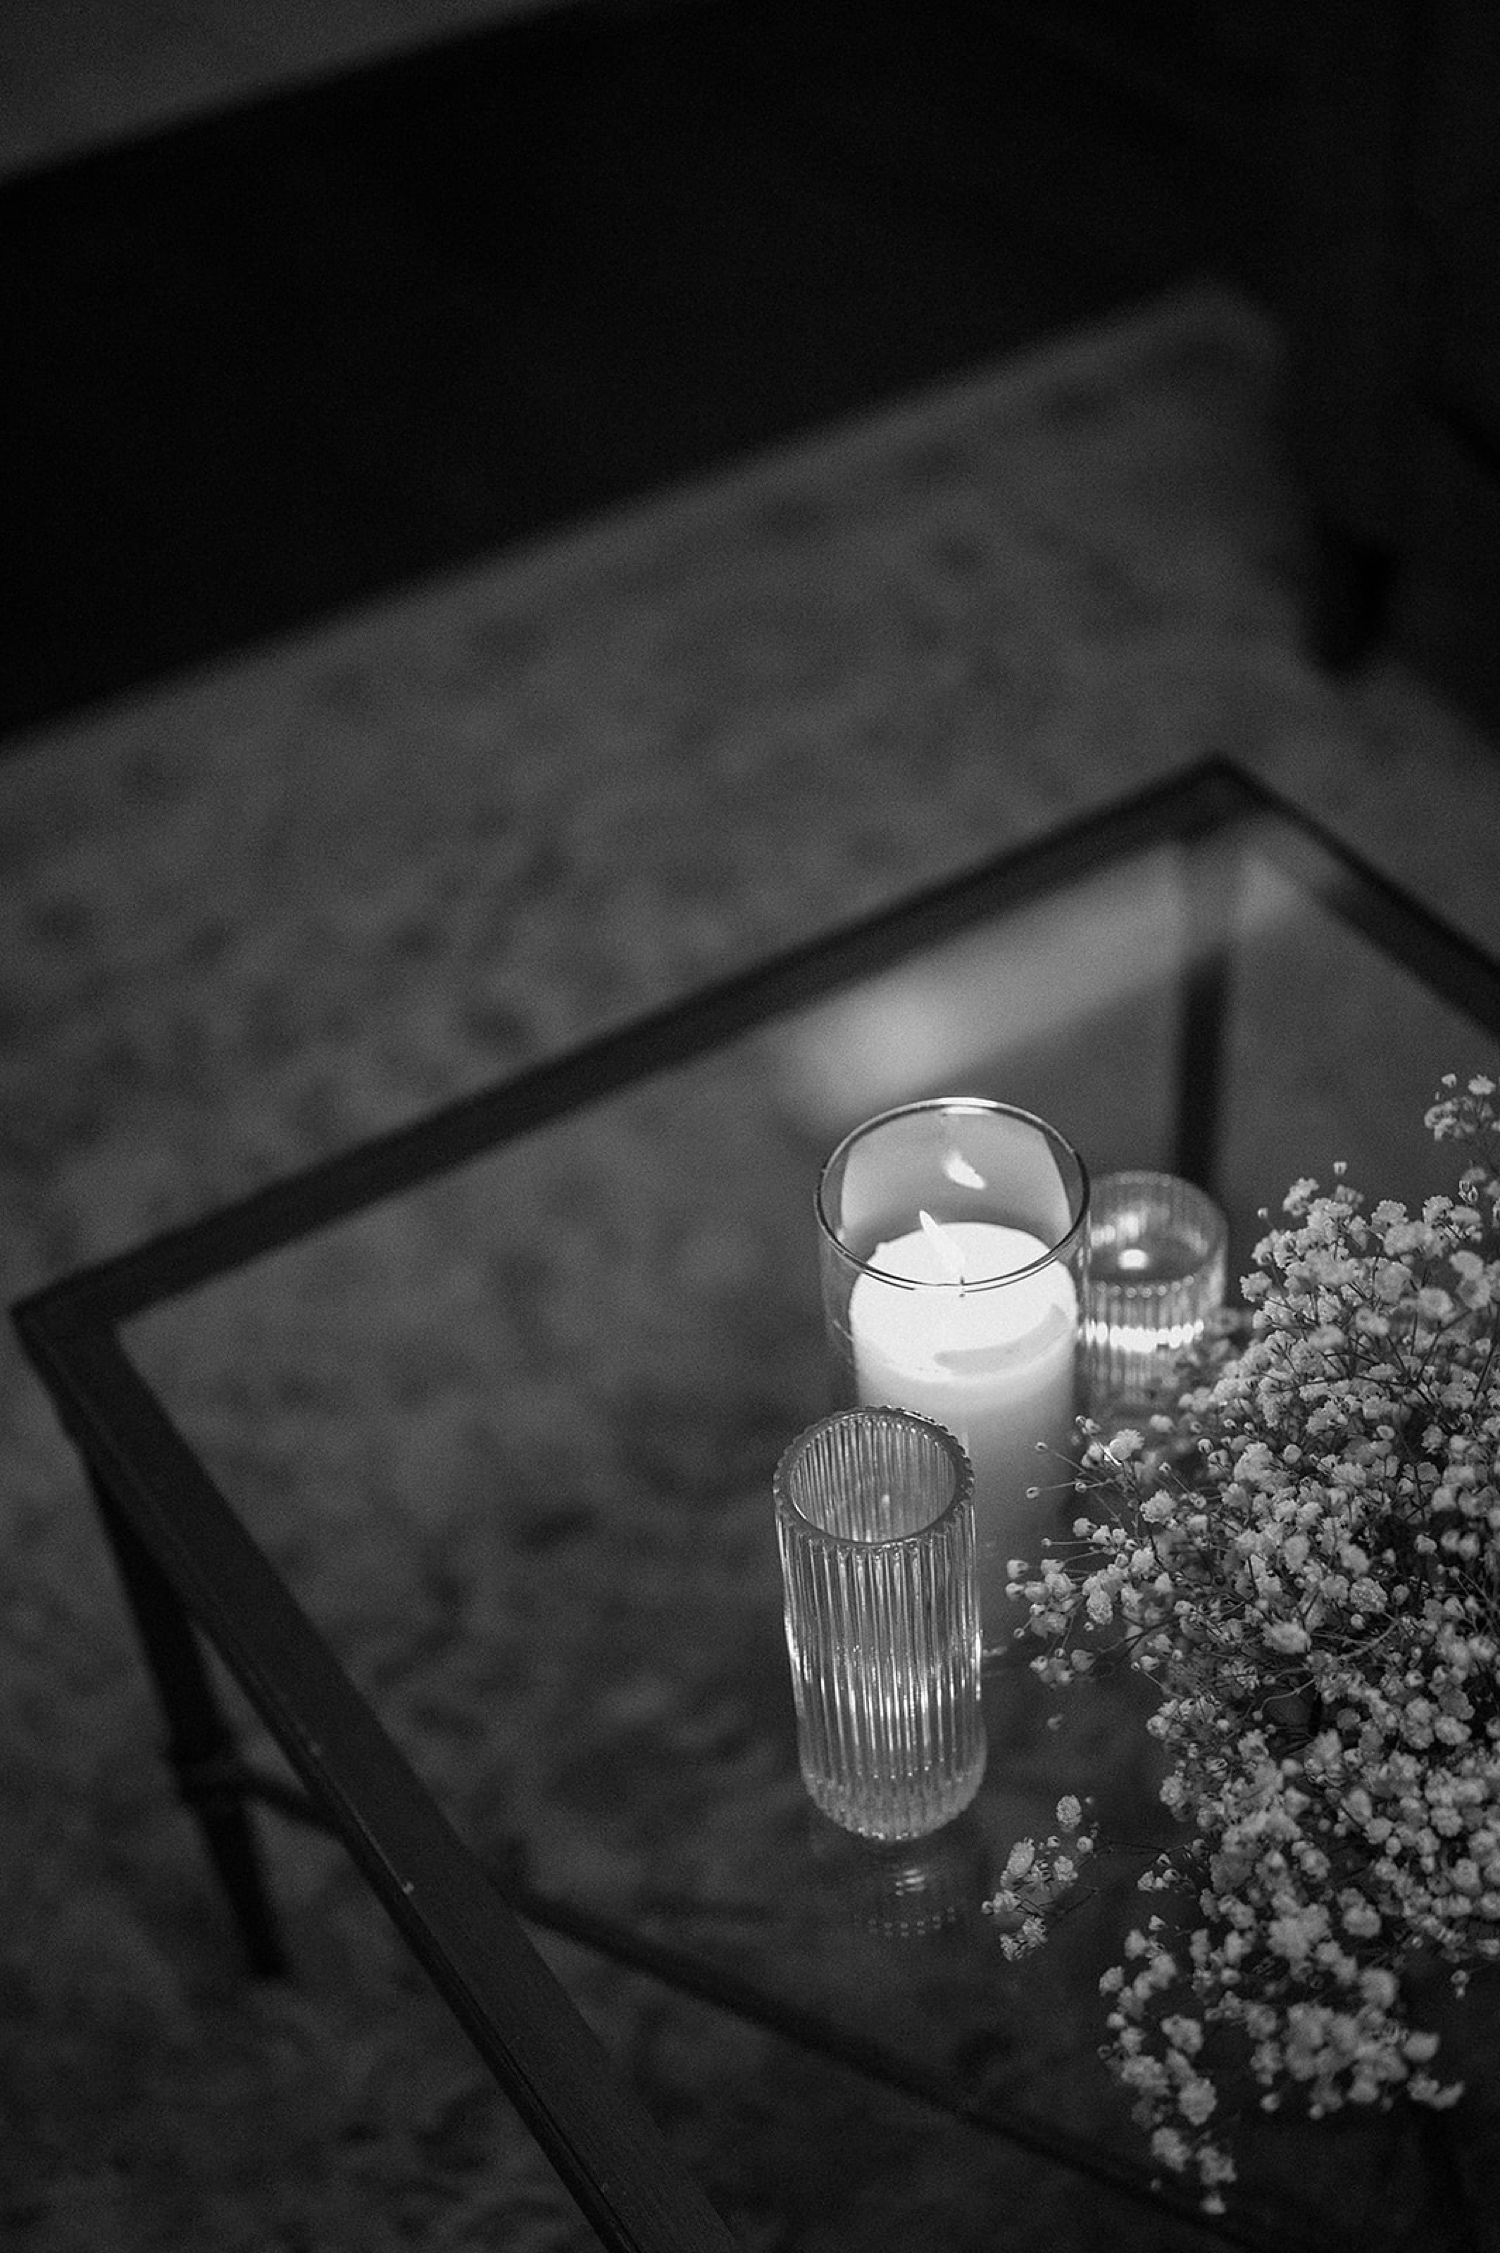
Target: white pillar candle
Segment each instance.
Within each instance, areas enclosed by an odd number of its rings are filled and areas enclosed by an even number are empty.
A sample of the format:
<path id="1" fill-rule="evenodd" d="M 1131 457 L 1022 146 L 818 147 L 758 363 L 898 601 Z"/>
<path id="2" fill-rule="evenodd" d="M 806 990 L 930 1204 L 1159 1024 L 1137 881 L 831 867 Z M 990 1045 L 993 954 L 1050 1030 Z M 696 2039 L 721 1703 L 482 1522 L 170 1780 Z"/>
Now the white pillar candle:
<path id="1" fill-rule="evenodd" d="M 851 1292 L 849 1318 L 858 1398 L 863 1404 L 900 1406 L 924 1414 L 954 1432 L 973 1463 L 981 1599 L 991 1627 L 1003 1618 L 1007 1560 L 1014 1554 L 1039 1564 L 1041 1538 L 1057 1524 L 1057 1491 L 1076 1452 L 1074 1425 L 1078 1294 L 1066 1266 L 1054 1259 L 1028 1273 L 1017 1272 L 1047 1259 L 1048 1246 L 1028 1231 L 985 1221 L 932 1222 L 924 1213 L 921 1227 L 881 1244 L 868 1256 Z M 1029 1500 L 1028 1489 L 1040 1486 L 1054 1491 Z"/>

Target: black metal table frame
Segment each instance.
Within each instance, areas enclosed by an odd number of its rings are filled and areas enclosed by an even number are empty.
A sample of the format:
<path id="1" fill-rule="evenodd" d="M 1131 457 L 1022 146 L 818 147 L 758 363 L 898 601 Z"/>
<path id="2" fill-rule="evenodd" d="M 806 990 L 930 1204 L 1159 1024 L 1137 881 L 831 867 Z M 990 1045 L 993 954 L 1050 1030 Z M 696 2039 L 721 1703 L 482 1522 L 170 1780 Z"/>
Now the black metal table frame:
<path id="1" fill-rule="evenodd" d="M 670 1951 L 496 1883 L 459 1838 L 128 1356 L 119 1331 L 128 1319 L 654 1073 L 676 1065 L 1036 897 L 1176 838 L 1198 847 L 1188 910 L 1197 922 L 1183 983 L 1175 1170 L 1212 1188 L 1218 1114 L 1218 1030 L 1230 942 L 1238 825 L 1255 816 L 1256 842 L 1301 886 L 1500 1037 L 1500 971 L 1474 946 L 1265 787 L 1225 762 L 1211 761 L 866 920 L 810 943 L 27 1296 L 11 1310 L 24 1347 L 85 1467 L 166 1719 L 166 1750 L 257 1973 L 287 1968 L 249 1806 L 256 1799 L 332 1831 L 343 1844 L 606 2245 L 629 2253 L 716 2253 L 733 2239 L 608 2059 L 524 1930 L 522 1910 L 814 2043 L 825 2035 L 723 1979 L 702 1981 Z M 233 1674 L 280 1747 L 300 1785 L 258 1772 L 242 1758 L 209 1670 L 205 1642 Z M 1146 2175 L 1009 2117 L 984 2123 L 1134 2196 L 1152 2196 Z M 822 2047 L 971 2118 L 960 2098 L 836 2037 Z M 1227 2221 L 1213 2232 L 1231 2242 L 1262 2243 Z"/>

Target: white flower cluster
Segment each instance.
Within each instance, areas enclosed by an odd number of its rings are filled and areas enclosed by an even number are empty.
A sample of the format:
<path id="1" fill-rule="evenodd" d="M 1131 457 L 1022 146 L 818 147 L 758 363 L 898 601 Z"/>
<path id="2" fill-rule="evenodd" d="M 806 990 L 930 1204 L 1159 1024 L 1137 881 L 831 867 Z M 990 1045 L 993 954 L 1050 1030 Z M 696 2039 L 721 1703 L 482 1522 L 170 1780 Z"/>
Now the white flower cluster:
<path id="1" fill-rule="evenodd" d="M 1079 1485 L 1092 1507 L 1076 1524 L 1077 1547 L 1013 1582 L 1046 1649 L 1035 1670 L 1059 1687 L 1123 1659 L 1160 1686 L 1150 1728 L 1166 1750 L 1164 1801 L 1192 1837 L 1160 1857 L 1141 1885 L 1177 1898 L 1130 1937 L 1126 1963 L 1107 1976 L 1109 2057 L 1163 2166 L 1195 2175 L 1212 2209 L 1235 2173 L 1219 2102 L 1226 2072 L 1246 2067 L 1266 2110 L 1295 2093 L 1313 2116 L 1405 2095 L 1433 2106 L 1454 2102 L 1460 2088 L 1440 2078 L 1437 2038 L 1407 2020 L 1401 1974 L 1412 1963 L 1444 1966 L 1460 1990 L 1472 1965 L 1500 1957 L 1500 1143 L 1492 1080 L 1474 1077 L 1461 1091 L 1450 1077 L 1426 1124 L 1477 1147 L 1456 1197 L 1431 1197 L 1417 1216 L 1389 1200 L 1367 1212 L 1352 1187 L 1295 1183 L 1244 1287 L 1254 1312 L 1249 1342 L 1201 1369 L 1176 1418 L 1087 1450 Z M 1068 1840 L 1017 1848 L 995 1903 L 1012 1949 L 1035 1944 L 1094 1836 L 1072 1825 Z"/>
<path id="2" fill-rule="evenodd" d="M 1079 1880 L 1082 1864 L 1094 1848 L 1093 1834 L 1082 1829 L 1083 1807 L 1077 1798 L 1069 1794 L 1058 1802 L 1056 1813 L 1058 1832 L 1039 1842 L 1025 1839 L 1011 1849 L 998 1889 L 985 1905 L 999 1923 L 1001 1946 L 1006 1956 L 1018 1957 L 1029 1952 L 1046 1937 L 1045 1912 Z"/>

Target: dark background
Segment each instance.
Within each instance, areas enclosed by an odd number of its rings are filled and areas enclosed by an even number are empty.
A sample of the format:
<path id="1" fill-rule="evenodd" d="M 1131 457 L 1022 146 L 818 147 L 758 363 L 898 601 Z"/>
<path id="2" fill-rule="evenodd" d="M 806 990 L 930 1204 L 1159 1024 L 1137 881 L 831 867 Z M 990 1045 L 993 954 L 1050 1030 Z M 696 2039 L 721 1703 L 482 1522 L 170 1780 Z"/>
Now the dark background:
<path id="1" fill-rule="evenodd" d="M 1285 42 L 1278 8 L 943 0 L 583 0 L 7 181 L 0 190 L 13 451 L 4 529 L 13 632 L 0 686 L 0 732 L 12 732 L 769 442 L 1036 341 L 1184 278 L 1216 274 L 1258 293 L 1274 288 Z"/>

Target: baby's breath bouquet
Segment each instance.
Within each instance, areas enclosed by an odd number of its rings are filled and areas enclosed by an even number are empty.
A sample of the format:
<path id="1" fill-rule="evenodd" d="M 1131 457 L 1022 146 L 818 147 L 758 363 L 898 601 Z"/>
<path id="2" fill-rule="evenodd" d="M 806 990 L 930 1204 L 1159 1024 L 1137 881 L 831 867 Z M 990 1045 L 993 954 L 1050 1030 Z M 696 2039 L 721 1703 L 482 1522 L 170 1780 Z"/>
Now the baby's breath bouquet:
<path id="1" fill-rule="evenodd" d="M 1046 1651 L 1032 1663 L 1047 1682 L 1064 1687 L 1113 1661 L 1129 1663 L 1160 1689 L 1150 1726 L 1166 1761 L 1162 1797 L 1185 1833 L 1140 1880 L 1159 1905 L 1127 1939 L 1124 1962 L 1105 1976 L 1107 2059 L 1131 2096 L 1159 2163 L 1196 2179 L 1212 2209 L 1233 2177 L 1223 2080 L 1237 2071 L 1267 2111 L 1295 2098 L 1313 2116 L 1405 2098 L 1442 2107 L 1461 2093 L 1436 2034 L 1408 2016 L 1411 1972 L 1464 1989 L 1473 1968 L 1500 1956 L 1500 1139 L 1491 1079 L 1446 1080 L 1426 1124 L 1471 1146 L 1456 1196 L 1432 1196 L 1417 1214 L 1389 1200 L 1370 1209 L 1337 1170 L 1332 1190 L 1299 1180 L 1255 1254 L 1249 1339 L 1199 1366 L 1174 1418 L 1086 1447 L 1075 1541 L 1014 1582 Z M 1062 1801 L 1057 1836 L 1016 1848 L 993 1904 L 1010 1952 L 1033 1946 L 1097 1840 L 1076 1800 Z"/>

